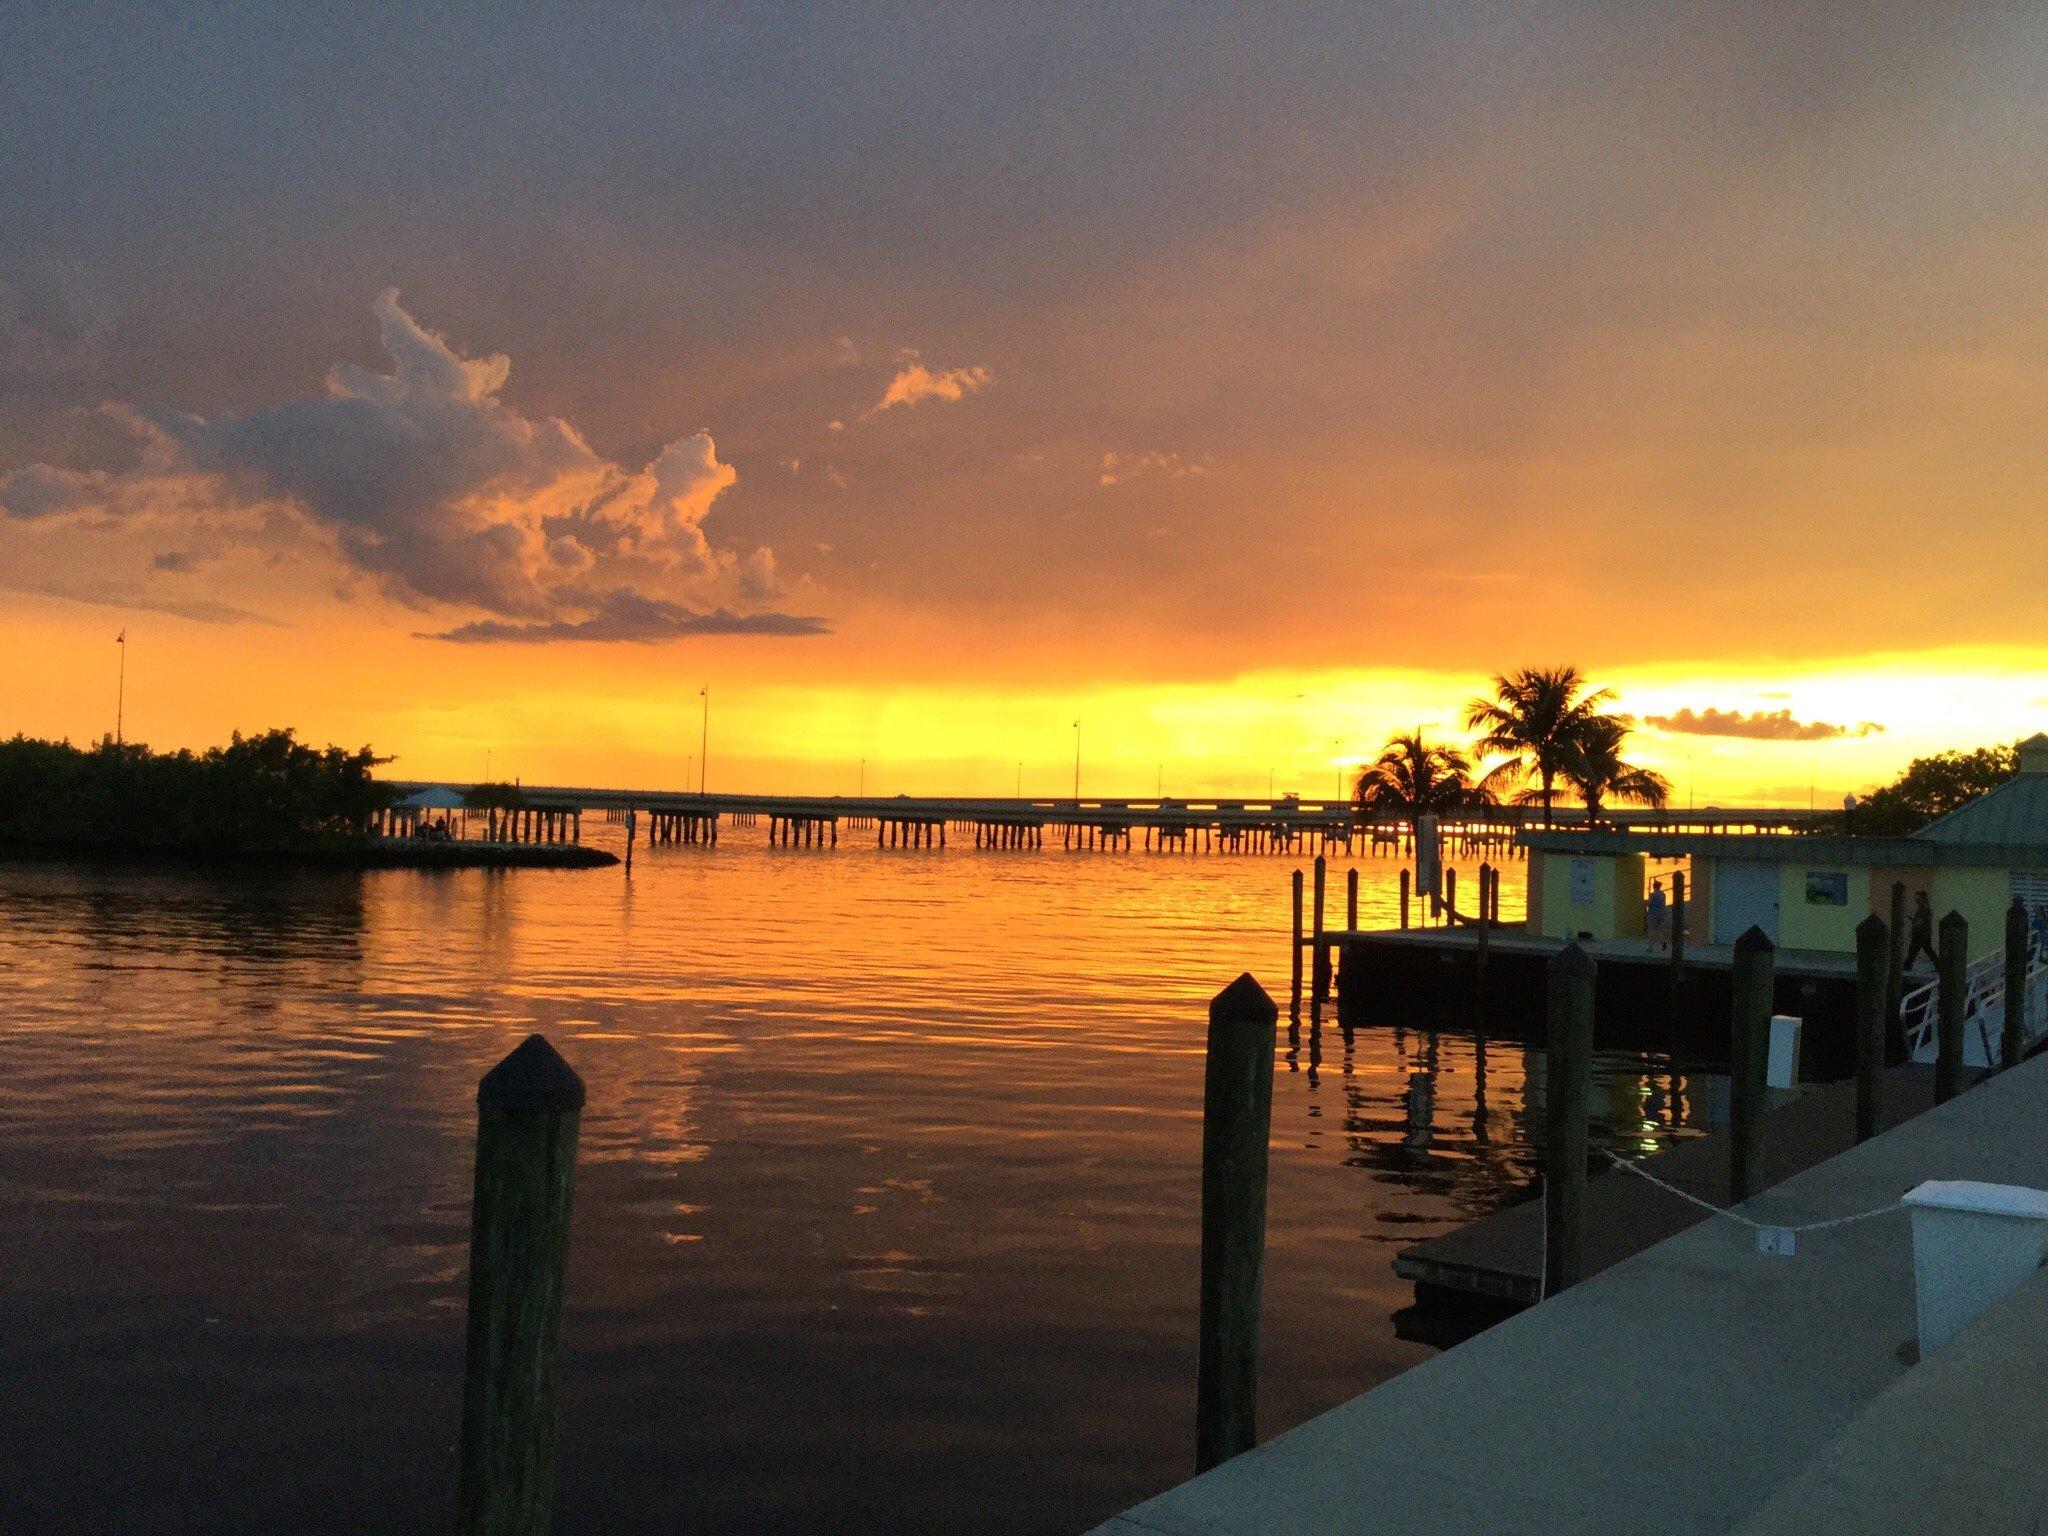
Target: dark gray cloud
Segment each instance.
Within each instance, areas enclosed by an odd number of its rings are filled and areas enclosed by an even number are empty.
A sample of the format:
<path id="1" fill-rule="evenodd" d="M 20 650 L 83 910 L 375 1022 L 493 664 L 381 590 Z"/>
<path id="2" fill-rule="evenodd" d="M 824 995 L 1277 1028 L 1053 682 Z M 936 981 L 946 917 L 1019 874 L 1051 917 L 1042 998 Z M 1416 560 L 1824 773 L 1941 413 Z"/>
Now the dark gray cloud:
<path id="1" fill-rule="evenodd" d="M 1668 733 L 1779 741 L 1820 741 L 1852 736 L 1866 736 L 1882 732 L 1885 727 L 1873 721 L 1851 726 L 1820 721 L 1799 721 L 1788 709 L 1747 713 L 1710 708 L 1698 712 L 1688 707 L 1669 715 L 1648 715 L 1645 724 Z"/>
<path id="2" fill-rule="evenodd" d="M 563 641 L 653 643 L 694 635 L 807 636 L 829 633 L 829 626 L 820 618 L 776 613 L 740 614 L 721 608 L 705 612 L 623 590 L 605 594 L 586 617 L 532 623 L 480 620 L 421 637 L 465 644 L 546 643 Z"/>

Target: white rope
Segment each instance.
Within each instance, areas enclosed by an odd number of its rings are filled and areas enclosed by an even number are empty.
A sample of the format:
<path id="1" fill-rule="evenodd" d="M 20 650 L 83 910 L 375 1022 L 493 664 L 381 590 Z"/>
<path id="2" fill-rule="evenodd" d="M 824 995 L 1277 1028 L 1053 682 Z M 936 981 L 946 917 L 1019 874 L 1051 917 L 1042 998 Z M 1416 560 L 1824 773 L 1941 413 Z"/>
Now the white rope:
<path id="1" fill-rule="evenodd" d="M 1596 1148 L 1599 1153 L 1617 1166 L 1655 1186 L 1712 1214 L 1722 1216 L 1754 1230 L 1802 1233 L 1826 1230 L 1862 1222 L 1901 1208 L 1900 1202 L 1896 1200 L 1876 1208 L 1844 1216 L 1798 1225 L 1759 1221 L 1733 1210 L 1715 1205 L 1646 1171 L 1639 1162 L 1621 1156 L 1605 1148 Z"/>

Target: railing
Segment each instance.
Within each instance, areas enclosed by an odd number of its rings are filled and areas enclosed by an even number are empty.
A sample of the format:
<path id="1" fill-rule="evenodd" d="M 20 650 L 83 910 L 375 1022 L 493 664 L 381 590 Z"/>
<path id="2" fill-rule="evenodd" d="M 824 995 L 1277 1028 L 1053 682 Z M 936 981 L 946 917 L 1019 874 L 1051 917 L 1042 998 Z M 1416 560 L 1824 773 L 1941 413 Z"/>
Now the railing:
<path id="1" fill-rule="evenodd" d="M 1965 970 L 1963 1018 L 1966 1032 L 1974 1024 L 1986 1066 L 1999 1061 L 1999 1047 L 1992 1037 L 1993 1020 L 2003 1030 L 2005 982 L 2003 950 L 1991 952 L 1970 963 Z M 1938 976 L 1901 995 L 1899 1021 L 1908 1059 L 1931 1060 L 1937 1048 L 1940 984 Z M 2026 993 L 2029 1003 L 2048 995 L 2048 952 L 2041 929 L 2029 928 Z M 2038 1021 L 2044 1016 L 2041 1006 L 2027 1008 L 2027 1017 Z"/>

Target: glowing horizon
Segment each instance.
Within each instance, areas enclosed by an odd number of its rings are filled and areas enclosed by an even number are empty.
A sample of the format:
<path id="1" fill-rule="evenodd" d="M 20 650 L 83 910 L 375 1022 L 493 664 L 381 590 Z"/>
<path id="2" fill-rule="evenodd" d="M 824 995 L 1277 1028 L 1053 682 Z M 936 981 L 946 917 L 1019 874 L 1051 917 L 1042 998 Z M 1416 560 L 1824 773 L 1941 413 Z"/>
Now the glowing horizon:
<path id="1" fill-rule="evenodd" d="M 2025 68 L 2048 24 L 1868 19 L 1854 48 L 1798 7 L 1733 29 L 1705 16 L 1344 18 L 1245 34 L 1212 18 L 1052 17 L 967 29 L 878 17 L 794 25 L 768 14 L 555 28 L 438 17 L 375 39 L 315 16 L 256 33 L 204 15 L 65 25 L 0 98 L 17 153 L 0 175 L 0 491 L 0 730 L 91 739 L 111 726 L 114 632 L 130 631 L 130 737 L 188 747 L 275 725 L 392 754 L 406 775 L 639 785 L 694 782 L 697 689 L 712 686 L 712 781 L 778 790 L 920 792 L 1070 792 L 1077 717 L 1085 791 L 1324 794 L 1400 729 L 1464 741 L 1457 717 L 1491 670 L 1574 662 L 1646 722 L 1632 750 L 1694 803 L 1840 803 L 1927 752 L 2017 739 L 2048 722 L 2038 365 L 2048 339 L 2034 238 L 2044 200 L 2031 160 L 2048 107 Z M 282 75 L 302 47 L 344 63 L 289 103 L 219 84 Z"/>

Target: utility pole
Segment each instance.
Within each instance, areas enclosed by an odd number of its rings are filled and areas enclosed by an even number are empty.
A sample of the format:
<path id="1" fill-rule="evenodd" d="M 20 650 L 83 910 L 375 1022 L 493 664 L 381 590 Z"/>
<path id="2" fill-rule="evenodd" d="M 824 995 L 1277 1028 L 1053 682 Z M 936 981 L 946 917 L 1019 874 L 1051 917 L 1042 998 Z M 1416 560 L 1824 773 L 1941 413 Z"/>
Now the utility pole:
<path id="1" fill-rule="evenodd" d="M 124 738 L 123 734 L 125 701 L 125 626 L 117 636 L 117 645 L 119 649 L 119 656 L 117 690 L 117 714 L 115 738 L 117 747 L 122 745 Z"/>
<path id="2" fill-rule="evenodd" d="M 703 703 L 698 765 L 699 773 L 699 791 L 700 799 L 705 793 L 708 771 L 708 718 L 709 692 L 707 683 L 699 690 Z"/>

